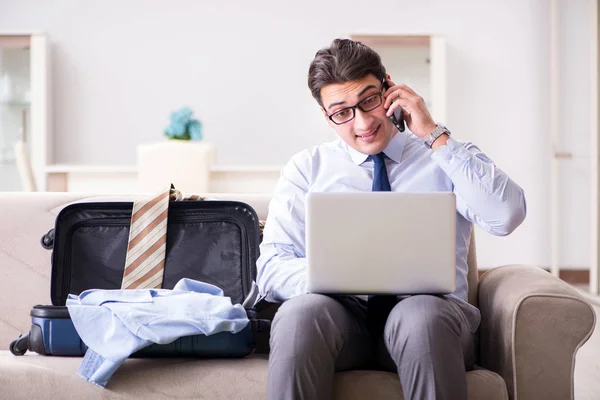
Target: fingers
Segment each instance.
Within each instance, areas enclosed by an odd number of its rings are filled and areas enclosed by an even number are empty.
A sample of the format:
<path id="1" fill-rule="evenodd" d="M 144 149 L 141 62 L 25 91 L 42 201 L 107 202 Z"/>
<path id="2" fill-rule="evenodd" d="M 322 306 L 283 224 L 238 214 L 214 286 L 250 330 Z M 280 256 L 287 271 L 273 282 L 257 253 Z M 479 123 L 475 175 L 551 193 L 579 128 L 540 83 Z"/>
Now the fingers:
<path id="1" fill-rule="evenodd" d="M 403 107 L 404 113 L 406 115 L 410 115 L 410 107 L 411 103 L 408 100 L 404 99 L 398 98 L 394 101 L 393 101 L 387 109 L 386 114 L 389 118 L 391 116 L 398 107 Z"/>
<path id="2" fill-rule="evenodd" d="M 411 93 L 416 96 L 418 96 L 418 94 L 411 88 L 405 84 L 401 84 L 397 85 L 390 79 L 386 79 L 389 86 L 389 88 L 386 92 L 386 93 L 390 93 L 395 90 L 399 88 L 401 88 Z"/>
<path id="3" fill-rule="evenodd" d="M 393 101 L 397 99 L 406 100 L 413 104 L 424 100 L 411 89 L 405 85 L 397 85 L 392 87 L 384 93 L 385 99 L 384 108 L 389 108 Z"/>
<path id="4" fill-rule="evenodd" d="M 387 109 L 386 115 L 391 116 L 393 112 L 398 106 L 402 106 L 406 114 L 410 114 L 410 112 L 415 110 L 419 108 L 419 102 L 423 100 L 420 97 L 412 95 L 407 95 L 406 93 L 394 96 L 393 94 L 388 97 L 385 102 L 383 106 Z"/>
<path id="5" fill-rule="evenodd" d="M 404 84 L 399 85 L 401 88 L 413 94 L 414 96 L 418 96 L 418 95 L 413 89 L 408 86 Z"/>
<path id="6" fill-rule="evenodd" d="M 390 90 L 394 90 L 398 88 L 394 87 L 397 86 L 406 90 L 410 92 L 414 95 L 418 95 L 414 90 L 405 84 L 401 84 L 397 85 L 390 79 L 387 79 L 387 82 L 390 88 Z"/>

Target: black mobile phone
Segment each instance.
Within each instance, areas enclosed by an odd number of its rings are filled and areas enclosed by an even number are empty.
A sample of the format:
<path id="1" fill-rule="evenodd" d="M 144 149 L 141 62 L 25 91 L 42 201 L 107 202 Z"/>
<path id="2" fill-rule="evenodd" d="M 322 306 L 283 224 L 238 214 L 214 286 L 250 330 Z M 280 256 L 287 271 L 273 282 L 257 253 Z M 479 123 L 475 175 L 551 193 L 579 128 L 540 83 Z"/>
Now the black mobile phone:
<path id="1" fill-rule="evenodd" d="M 402 107 L 397 107 L 394 111 L 393 115 L 389 117 L 393 123 L 400 132 L 404 132 L 405 129 L 405 125 L 403 115 L 403 111 Z M 386 78 L 383 78 L 382 82 L 384 87 L 386 91 L 389 89 L 389 85 L 387 82 Z"/>

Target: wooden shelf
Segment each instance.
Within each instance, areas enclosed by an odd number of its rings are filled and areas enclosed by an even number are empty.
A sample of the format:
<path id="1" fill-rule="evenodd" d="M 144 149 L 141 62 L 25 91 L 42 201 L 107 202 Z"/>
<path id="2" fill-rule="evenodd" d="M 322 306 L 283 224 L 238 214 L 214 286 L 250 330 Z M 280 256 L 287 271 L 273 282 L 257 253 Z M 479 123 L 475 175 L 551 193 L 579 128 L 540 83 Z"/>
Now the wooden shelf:
<path id="1" fill-rule="evenodd" d="M 66 163 L 64 164 L 54 164 L 46 166 L 46 172 L 49 173 L 137 173 L 137 166 L 133 165 L 93 165 L 71 164 Z M 211 172 L 230 173 L 263 172 L 279 172 L 283 166 L 279 165 L 214 165 L 210 167 Z"/>
<path id="2" fill-rule="evenodd" d="M 21 107 L 27 107 L 31 106 L 31 103 L 29 102 L 10 101 L 9 101 L 0 101 L 0 105 L 10 106 Z"/>
<path id="3" fill-rule="evenodd" d="M 386 46 L 409 47 L 428 47 L 430 44 L 430 35 L 393 35 L 371 34 L 353 34 L 351 36 L 353 40 L 359 41 L 369 46 Z"/>
<path id="4" fill-rule="evenodd" d="M 48 165 L 44 169 L 48 180 L 48 191 L 77 191 L 90 192 L 95 191 L 111 193 L 118 192 L 136 192 L 140 190 L 138 175 L 138 169 L 136 165 L 83 165 L 64 163 Z M 205 192 L 218 193 L 272 193 L 280 176 L 280 172 L 283 166 L 277 165 L 213 165 L 209 171 L 209 187 Z"/>
<path id="5" fill-rule="evenodd" d="M 134 165 L 91 165 L 69 164 L 54 164 L 46 166 L 46 172 L 49 173 L 133 173 L 137 172 L 137 167 Z"/>

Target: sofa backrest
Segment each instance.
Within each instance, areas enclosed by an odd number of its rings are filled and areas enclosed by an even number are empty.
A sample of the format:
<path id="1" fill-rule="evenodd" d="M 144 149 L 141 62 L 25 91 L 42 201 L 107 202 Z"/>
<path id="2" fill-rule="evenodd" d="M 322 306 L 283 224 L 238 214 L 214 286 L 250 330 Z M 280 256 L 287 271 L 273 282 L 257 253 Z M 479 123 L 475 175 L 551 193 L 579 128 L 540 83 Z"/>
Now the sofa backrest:
<path id="1" fill-rule="evenodd" d="M 109 195 L 77 193 L 25 192 L 0 193 L 0 349 L 7 349 L 11 341 L 30 328 L 31 320 L 29 314 L 32 307 L 37 304 L 50 304 L 50 260 L 51 252 L 41 247 L 40 240 L 43 234 L 53 227 L 55 218 L 61 209 L 74 202 L 109 201 L 131 201 L 141 195 L 123 194 L 113 194 Z M 267 194 L 205 194 L 209 198 L 236 200 L 250 204 L 256 211 L 260 220 L 266 219 L 271 195 Z M 477 294 L 477 270 L 474 240 L 472 236 L 469 254 L 469 301 L 475 305 Z"/>

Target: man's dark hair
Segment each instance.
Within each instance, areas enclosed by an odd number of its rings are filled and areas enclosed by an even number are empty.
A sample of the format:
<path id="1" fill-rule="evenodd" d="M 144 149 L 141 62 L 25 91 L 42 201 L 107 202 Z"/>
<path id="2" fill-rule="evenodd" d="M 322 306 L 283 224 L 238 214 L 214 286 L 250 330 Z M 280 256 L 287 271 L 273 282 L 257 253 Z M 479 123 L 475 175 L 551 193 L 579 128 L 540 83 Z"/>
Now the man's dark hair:
<path id="1" fill-rule="evenodd" d="M 329 84 L 342 83 L 361 79 L 369 74 L 373 74 L 377 79 L 381 80 L 386 76 L 386 72 L 385 68 L 382 64 L 380 56 L 372 49 L 360 42 L 347 39 L 335 39 L 329 47 L 319 50 L 310 65 L 308 76 L 308 85 L 315 100 L 322 106 L 321 89 Z"/>

